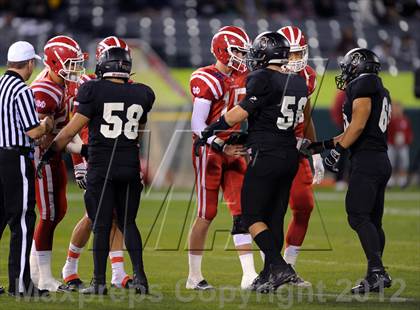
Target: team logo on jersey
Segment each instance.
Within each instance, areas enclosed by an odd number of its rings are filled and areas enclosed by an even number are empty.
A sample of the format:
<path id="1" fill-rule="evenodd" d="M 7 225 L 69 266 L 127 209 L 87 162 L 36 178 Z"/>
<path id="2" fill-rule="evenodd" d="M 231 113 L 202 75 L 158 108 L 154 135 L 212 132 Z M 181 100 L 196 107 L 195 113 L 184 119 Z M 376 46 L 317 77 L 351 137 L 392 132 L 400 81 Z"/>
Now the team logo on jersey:
<path id="1" fill-rule="evenodd" d="M 42 109 L 46 107 L 46 102 L 42 100 L 36 100 L 35 103 L 36 107 Z"/>
<path id="2" fill-rule="evenodd" d="M 201 90 L 200 87 L 196 86 L 195 85 L 192 89 L 192 93 L 195 95 L 199 94 Z"/>
<path id="3" fill-rule="evenodd" d="M 248 99 L 248 100 L 252 102 L 253 103 L 255 103 L 257 101 L 257 97 L 255 96 L 253 96 Z"/>

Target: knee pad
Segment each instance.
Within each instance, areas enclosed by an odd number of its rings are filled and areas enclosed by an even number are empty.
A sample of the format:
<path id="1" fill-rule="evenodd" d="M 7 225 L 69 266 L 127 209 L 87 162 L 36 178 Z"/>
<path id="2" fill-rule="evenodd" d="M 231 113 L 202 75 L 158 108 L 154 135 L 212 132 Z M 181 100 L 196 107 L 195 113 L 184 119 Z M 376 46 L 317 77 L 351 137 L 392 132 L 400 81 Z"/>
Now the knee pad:
<path id="1" fill-rule="evenodd" d="M 242 221 L 242 219 L 240 215 L 236 215 L 238 216 L 233 216 L 233 224 L 231 232 L 232 235 L 244 234 L 248 234 L 249 233 L 247 229 L 245 227 Z"/>

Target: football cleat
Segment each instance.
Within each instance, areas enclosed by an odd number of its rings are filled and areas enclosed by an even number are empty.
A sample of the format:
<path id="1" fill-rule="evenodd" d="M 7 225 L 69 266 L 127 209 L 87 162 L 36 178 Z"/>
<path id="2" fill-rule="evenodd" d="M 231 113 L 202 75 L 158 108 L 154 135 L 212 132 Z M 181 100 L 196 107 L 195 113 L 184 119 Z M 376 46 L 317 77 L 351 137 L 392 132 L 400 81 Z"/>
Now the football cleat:
<path id="1" fill-rule="evenodd" d="M 72 291 L 66 284 L 62 284 L 62 283 L 53 278 L 49 278 L 45 279 L 41 277 L 39 280 L 38 284 L 38 288 L 41 290 L 47 290 L 51 292 L 68 292 Z"/>
<path id="2" fill-rule="evenodd" d="M 303 278 L 298 275 L 296 275 L 288 284 L 299 287 L 310 287 L 313 285 L 308 281 L 304 280 Z"/>
<path id="3" fill-rule="evenodd" d="M 5 292 L 4 287 L 0 286 L 0 294 L 3 294 Z"/>
<path id="4" fill-rule="evenodd" d="M 186 285 L 186 289 L 203 290 L 211 290 L 215 288 L 211 285 L 204 279 L 201 281 L 197 283 L 196 283 L 190 279 L 188 279 Z"/>
<path id="5" fill-rule="evenodd" d="M 262 270 L 259 275 L 255 278 L 251 285 L 250 290 L 255 291 L 261 286 L 267 282 L 268 282 L 269 274 L 269 272 L 265 270 Z"/>
<path id="6" fill-rule="evenodd" d="M 10 296 L 19 297 L 48 297 L 49 295 L 49 291 L 47 290 L 41 290 L 35 287 L 31 286 L 30 290 L 29 288 L 25 293 L 12 292 L 8 292 L 9 297 Z"/>
<path id="7" fill-rule="evenodd" d="M 373 272 L 368 273 L 366 277 L 357 285 L 351 289 L 351 294 L 363 294 L 371 292 L 379 292 L 384 290 L 384 288 L 389 288 L 392 284 L 392 279 L 385 270 L 381 269 L 382 270 L 371 271 Z"/>
<path id="8" fill-rule="evenodd" d="M 249 290 L 253 288 L 252 287 L 254 281 L 258 276 L 258 274 L 254 273 L 250 275 L 247 274 L 242 276 L 241 285 L 241 289 L 245 290 Z"/>
<path id="9" fill-rule="evenodd" d="M 82 280 L 78 277 L 73 279 L 65 281 L 64 281 L 67 286 L 68 286 L 70 290 L 74 291 L 78 291 L 84 288 L 84 284 Z"/>
<path id="10" fill-rule="evenodd" d="M 258 287 L 256 291 L 260 293 L 267 293 L 276 291 L 278 287 L 291 281 L 296 277 L 296 273 L 290 264 L 285 265 L 287 266 L 281 265 L 270 265 L 270 271 L 268 281 Z"/>
<path id="11" fill-rule="evenodd" d="M 143 273 L 141 277 L 135 274 L 132 280 L 132 289 L 133 287 L 136 291 L 136 294 L 143 294 L 148 295 L 149 293 L 149 287 L 147 279 L 145 274 Z"/>
<path id="12" fill-rule="evenodd" d="M 92 279 L 92 280 L 89 287 L 79 290 L 81 291 L 79 292 L 85 295 L 107 295 L 107 293 L 108 291 L 105 283 L 103 284 L 98 283 L 95 279 Z"/>

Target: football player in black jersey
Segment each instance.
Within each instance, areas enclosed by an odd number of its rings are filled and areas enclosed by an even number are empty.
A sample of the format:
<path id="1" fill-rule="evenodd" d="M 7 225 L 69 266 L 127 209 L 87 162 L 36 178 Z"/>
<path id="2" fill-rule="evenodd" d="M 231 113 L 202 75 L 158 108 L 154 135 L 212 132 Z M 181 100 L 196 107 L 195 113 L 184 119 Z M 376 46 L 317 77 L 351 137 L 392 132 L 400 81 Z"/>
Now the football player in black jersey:
<path id="1" fill-rule="evenodd" d="M 133 280 L 133 286 L 137 293 L 148 293 L 148 285 L 143 266 L 142 249 L 142 240 L 135 221 L 139 205 L 142 186 L 140 175 L 139 148 L 140 131 L 144 129 L 147 119 L 147 113 L 151 110 L 155 97 L 153 90 L 144 84 L 128 83 L 131 70 L 131 58 L 128 52 L 121 48 L 116 47 L 103 52 L 98 61 L 96 68 L 98 79 L 89 81 L 80 86 L 76 100 L 80 103 L 78 110 L 69 123 L 56 137 L 46 153 L 42 158 L 41 165 L 47 161 L 54 152 L 60 152 L 80 130 L 88 123 L 89 135 L 87 187 L 85 194 L 85 203 L 88 215 L 93 223 L 94 239 L 93 243 L 94 277 L 90 287 L 80 290 L 85 294 L 107 294 L 105 278 L 107 257 L 109 250 L 109 235 L 112 224 L 113 212 L 115 211 L 120 229 L 124 233 L 125 243 L 132 262 L 134 275 Z"/>
<path id="2" fill-rule="evenodd" d="M 330 153 L 324 160 L 325 167 L 333 172 L 337 171 L 336 165 L 341 155 L 346 149 L 350 150 L 351 169 L 348 189 L 346 197 L 346 208 L 349 224 L 357 233 L 368 261 L 367 275 L 363 281 L 351 290 L 355 294 L 381 290 L 385 287 L 391 287 L 391 279 L 384 269 L 382 259 L 385 243 L 385 236 L 382 226 L 382 220 L 384 208 L 384 197 L 386 186 L 391 174 L 391 167 L 387 153 L 387 127 L 390 119 L 391 103 L 389 92 L 383 85 L 378 73 L 380 69 L 380 63 L 378 58 L 372 51 L 362 48 L 355 48 L 346 54 L 341 65 L 341 75 L 336 77 L 336 84 L 339 89 L 345 90 L 346 98 L 343 106 L 344 132 L 340 135 L 329 140 L 309 144 L 307 148 L 301 150 L 308 155 L 321 152 L 325 149 L 331 149 Z"/>
<path id="3" fill-rule="evenodd" d="M 254 240 L 265 256 L 265 263 L 264 268 L 253 284 L 253 289 L 263 293 L 276 290 L 279 286 L 292 280 L 297 275 L 292 267 L 285 262 L 281 255 L 283 244 L 283 223 L 288 204 L 290 188 L 298 167 L 298 154 L 294 129 L 297 124 L 299 108 L 306 103 L 308 90 L 304 78 L 297 75 L 286 74 L 281 67 L 287 63 L 290 47 L 287 39 L 277 32 L 267 32 L 259 35 L 255 40 L 248 54 L 248 65 L 252 71 L 248 76 L 246 86 L 246 98 L 237 106 L 226 113 L 216 122 L 208 126 L 202 133 L 202 138 L 196 140 L 195 145 L 196 155 L 209 137 L 215 132 L 228 129 L 235 124 L 248 118 L 248 135 L 246 143 L 251 152 L 251 159 L 246 172 L 241 192 L 242 222 L 252 235 Z"/>

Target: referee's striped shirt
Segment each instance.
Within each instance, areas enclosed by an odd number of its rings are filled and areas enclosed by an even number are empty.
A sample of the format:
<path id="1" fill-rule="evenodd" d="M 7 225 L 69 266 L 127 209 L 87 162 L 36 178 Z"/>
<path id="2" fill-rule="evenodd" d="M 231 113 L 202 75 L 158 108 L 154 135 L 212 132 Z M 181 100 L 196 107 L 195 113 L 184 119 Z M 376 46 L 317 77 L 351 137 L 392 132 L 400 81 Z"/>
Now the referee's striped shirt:
<path id="1" fill-rule="evenodd" d="M 40 124 L 36 110 L 34 97 L 32 91 L 25 83 L 23 79 L 18 73 L 8 70 L 4 75 L 0 77 L 0 148 L 9 147 L 31 147 L 32 143 L 31 138 L 24 133 L 36 127 Z"/>

